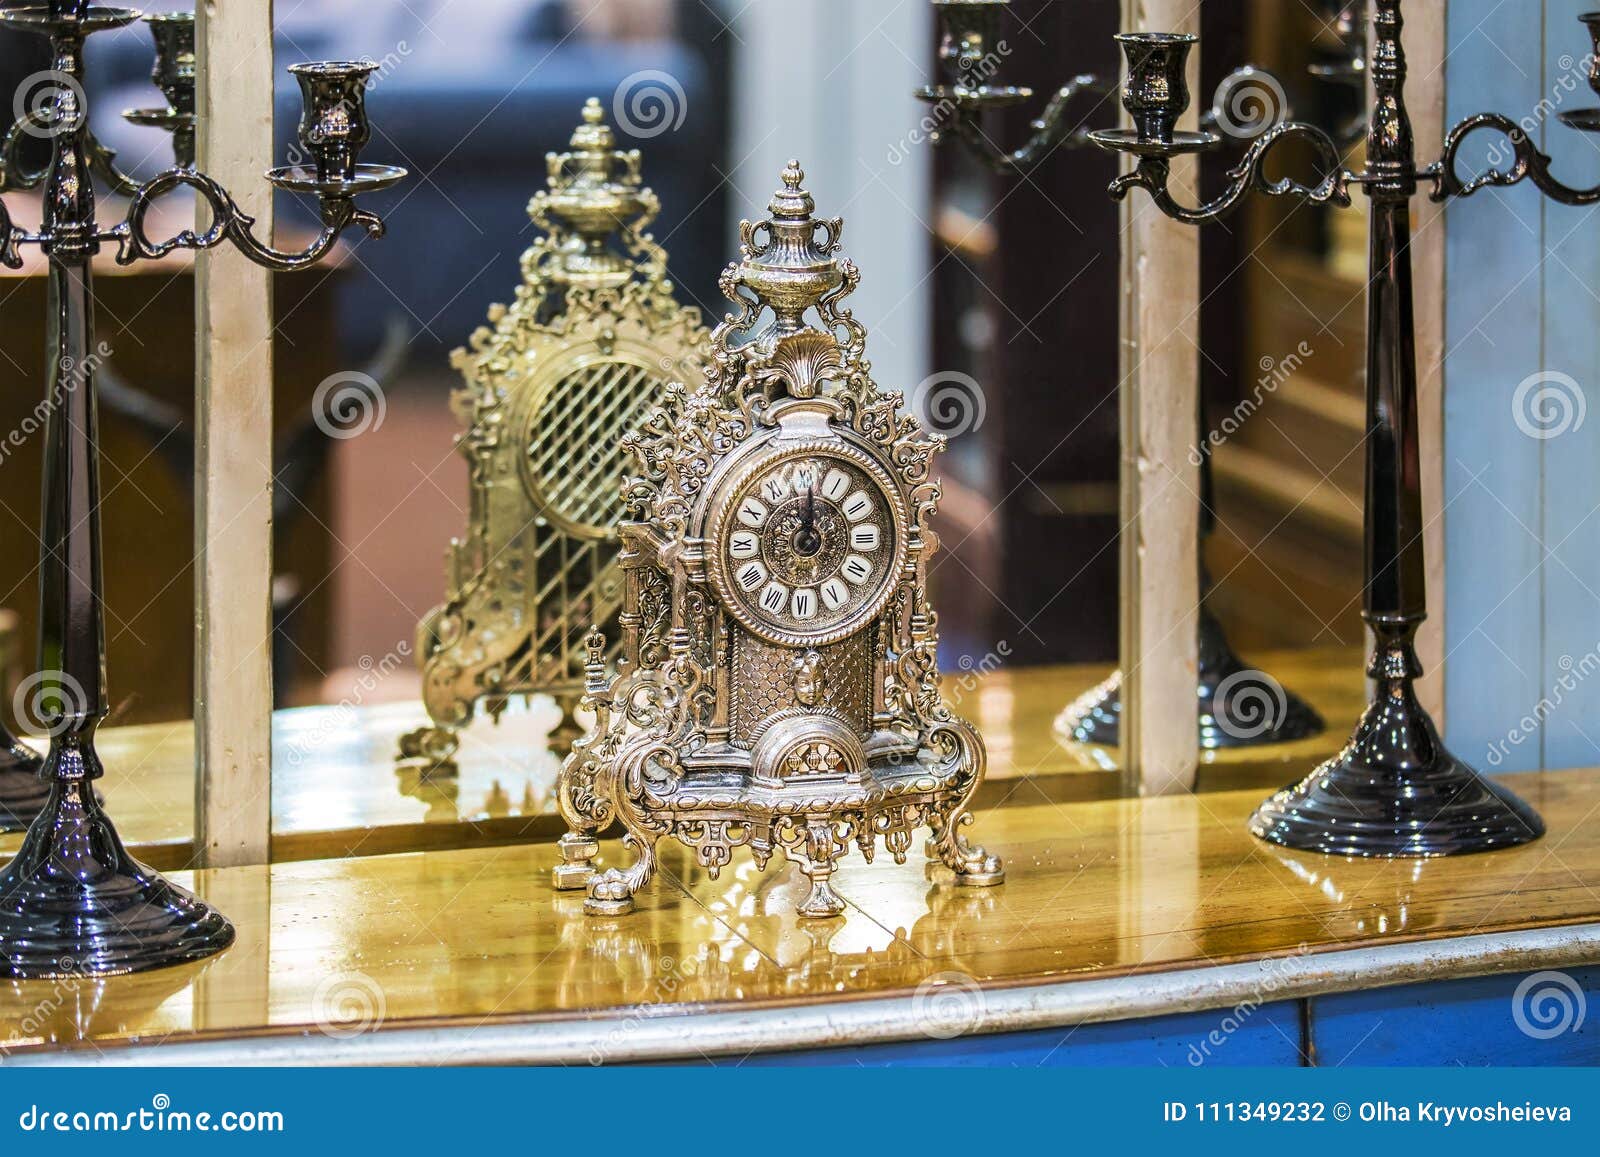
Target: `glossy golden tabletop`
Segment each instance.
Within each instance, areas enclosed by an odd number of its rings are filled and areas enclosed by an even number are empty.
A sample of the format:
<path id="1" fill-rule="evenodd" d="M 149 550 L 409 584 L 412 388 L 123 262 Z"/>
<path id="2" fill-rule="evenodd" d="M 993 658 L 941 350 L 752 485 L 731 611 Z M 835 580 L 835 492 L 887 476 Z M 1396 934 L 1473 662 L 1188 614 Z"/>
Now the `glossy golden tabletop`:
<path id="1" fill-rule="evenodd" d="M 491 846 L 560 835 L 553 787 L 561 759 L 546 746 L 546 735 L 560 717 L 552 701 L 540 698 L 524 710 L 510 709 L 497 726 L 484 719 L 463 733 L 454 776 L 427 776 L 394 763 L 398 736 L 426 721 L 419 704 L 300 708 L 279 712 L 274 717 L 273 858 L 276 862 L 429 849 Z M 1107 675 L 1109 667 L 1060 666 L 983 673 L 955 670 L 945 678 L 946 696 L 956 710 L 977 722 L 988 746 L 991 767 L 981 803 L 1037 803 L 1106 798 L 1126 793 L 1114 749 L 1061 745 L 1052 723 L 1064 705 Z M 193 795 L 193 726 L 186 722 L 102 729 L 98 745 L 108 771 L 100 786 L 125 841 L 147 862 L 164 870 L 192 865 Z M 1201 789 L 1281 785 L 1340 747 L 1363 706 L 1364 683 L 1358 654 L 1345 651 L 1307 651 L 1264 656 L 1262 664 L 1321 711 L 1330 725 L 1325 735 L 1283 746 L 1205 753 Z M 0 858 L 16 851 L 21 836 L 0 834 Z"/>
<path id="2" fill-rule="evenodd" d="M 514 1024 L 536 1033 L 573 1020 L 600 1041 L 638 1019 L 731 1008 L 746 1016 L 874 995 L 915 993 L 932 979 L 986 990 L 1184 974 L 1249 961 L 1298 959 L 1422 939 L 1435 946 L 1475 934 L 1593 923 L 1600 911 L 1600 773 L 1588 771 L 1508 776 L 1548 822 L 1549 835 L 1532 845 L 1485 855 L 1430 861 L 1346 861 L 1283 851 L 1252 840 L 1244 823 L 1260 792 L 1008 807 L 979 814 L 974 834 L 1007 858 L 1009 882 L 992 890 L 952 888 L 914 856 L 905 866 L 846 857 L 834 881 L 850 907 L 841 919 L 807 923 L 792 914 L 804 884 L 792 868 L 760 873 L 742 851 L 716 882 L 673 845 L 633 916 L 595 920 L 581 915 L 581 895 L 551 892 L 554 849 L 545 844 L 298 863 L 203 873 L 196 887 L 239 926 L 237 946 L 210 962 L 133 977 L 18 983 L 0 989 L 0 1043 L 16 1057 L 52 1043 L 100 1049 L 131 1041 L 175 1043 L 206 1037 L 336 1037 L 422 1025 L 450 1031 L 429 1044 L 428 1063 L 471 1060 L 474 1034 Z"/>

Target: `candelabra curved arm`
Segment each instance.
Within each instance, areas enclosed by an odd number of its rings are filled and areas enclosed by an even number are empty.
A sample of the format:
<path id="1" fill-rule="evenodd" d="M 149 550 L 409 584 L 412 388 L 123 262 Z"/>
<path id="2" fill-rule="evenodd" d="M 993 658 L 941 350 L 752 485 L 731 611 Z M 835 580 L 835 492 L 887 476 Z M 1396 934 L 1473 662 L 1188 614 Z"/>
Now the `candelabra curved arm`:
<path id="1" fill-rule="evenodd" d="M 358 208 L 350 198 L 323 198 L 323 229 L 310 245 L 297 252 L 284 252 L 260 241 L 253 233 L 255 219 L 241 210 L 228 192 L 212 178 L 191 168 L 171 168 L 135 190 L 123 221 L 100 238 L 118 243 L 117 263 L 124 265 L 161 258 L 178 249 L 206 250 L 229 240 L 255 263 L 279 271 L 291 271 L 311 266 L 326 256 L 345 229 L 363 226 L 372 238 L 382 237 L 386 227 L 379 216 Z M 183 185 L 194 189 L 210 206 L 212 223 L 203 234 L 187 229 L 163 241 L 153 241 L 144 230 L 145 216 L 157 199 Z"/>
<path id="2" fill-rule="evenodd" d="M 0 264 L 12 269 L 20 269 L 24 263 L 19 250 L 19 245 L 23 243 L 38 243 L 40 238 L 15 226 L 4 201 L 0 199 Z"/>
<path id="3" fill-rule="evenodd" d="M 49 165 L 48 160 L 35 167 L 27 166 L 21 151 L 27 141 L 50 137 L 55 133 L 53 114 L 47 111 L 29 109 L 12 125 L 0 146 L 0 193 L 36 189 L 45 182 Z M 115 163 L 116 151 L 102 144 L 91 131 L 84 129 L 83 137 L 91 171 L 102 178 L 113 191 L 121 195 L 130 195 L 138 189 L 139 182 L 121 170 Z"/>
<path id="4" fill-rule="evenodd" d="M 1481 113 L 1464 119 L 1449 131 L 1440 160 L 1423 172 L 1435 182 L 1430 198 L 1437 202 L 1469 196 L 1483 188 L 1513 186 L 1525 179 L 1531 180 L 1544 194 L 1561 203 L 1572 205 L 1587 205 L 1600 202 L 1600 184 L 1583 190 L 1567 186 L 1551 174 L 1551 158 L 1538 149 L 1526 132 L 1512 118 L 1496 113 Z M 1457 170 L 1460 150 L 1469 136 L 1480 128 L 1498 132 L 1509 140 L 1515 155 L 1515 164 L 1505 171 L 1495 167 L 1473 177 L 1463 178 Z"/>
<path id="5" fill-rule="evenodd" d="M 1113 130 L 1091 134 L 1091 140 L 1105 148 L 1136 153 L 1136 168 L 1113 181 L 1109 189 L 1114 199 L 1123 199 L 1133 188 L 1144 188 L 1164 215 L 1192 225 L 1216 221 L 1235 211 L 1251 191 L 1298 198 L 1311 203 L 1330 203 L 1346 207 L 1351 203 L 1348 186 L 1354 175 L 1344 168 L 1338 146 L 1323 129 L 1303 122 L 1289 121 L 1272 127 L 1256 139 L 1227 176 L 1230 186 L 1215 199 L 1195 207 L 1184 206 L 1171 193 L 1169 187 L 1171 157 L 1185 151 L 1196 151 L 1215 142 L 1204 134 L 1180 134 L 1175 142 L 1165 145 L 1139 141 L 1131 131 Z M 1307 185 L 1288 177 L 1270 181 L 1265 175 L 1266 157 L 1279 142 L 1295 137 L 1307 140 L 1314 147 L 1323 176 L 1316 184 Z"/>

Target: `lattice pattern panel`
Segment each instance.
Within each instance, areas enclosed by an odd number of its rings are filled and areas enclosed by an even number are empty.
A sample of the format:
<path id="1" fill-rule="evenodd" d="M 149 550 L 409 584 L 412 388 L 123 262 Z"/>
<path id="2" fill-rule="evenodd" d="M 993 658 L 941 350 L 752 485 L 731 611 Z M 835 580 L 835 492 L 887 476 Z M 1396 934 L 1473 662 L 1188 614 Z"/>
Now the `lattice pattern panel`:
<path id="1" fill-rule="evenodd" d="M 577 527 L 591 527 L 603 533 L 614 524 L 626 464 L 621 439 L 661 397 L 664 384 L 649 367 L 631 361 L 613 360 L 583 366 L 563 376 L 546 394 L 530 421 L 526 473 L 530 486 L 554 515 Z"/>
<path id="2" fill-rule="evenodd" d="M 734 741 L 746 747 L 753 743 L 758 729 L 772 714 L 795 707 L 791 668 L 799 652 L 791 649 L 774 646 L 741 632 L 734 633 L 732 695 L 732 728 Z M 874 628 L 818 650 L 827 674 L 822 706 L 842 713 L 864 735 L 870 726 L 873 697 L 873 676 Z"/>

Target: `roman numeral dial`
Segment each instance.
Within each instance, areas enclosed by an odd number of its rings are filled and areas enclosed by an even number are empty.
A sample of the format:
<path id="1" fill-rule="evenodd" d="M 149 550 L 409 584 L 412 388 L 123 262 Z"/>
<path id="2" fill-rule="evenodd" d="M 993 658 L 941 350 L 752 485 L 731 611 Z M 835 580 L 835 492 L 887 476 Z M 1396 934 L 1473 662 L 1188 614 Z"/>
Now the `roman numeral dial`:
<path id="1" fill-rule="evenodd" d="M 718 584 L 739 620 L 773 642 L 807 645 L 848 634 L 869 624 L 891 596 L 904 555 L 904 504 L 883 469 L 854 455 L 818 452 L 810 455 L 779 455 L 744 478 L 724 502 L 715 550 Z"/>

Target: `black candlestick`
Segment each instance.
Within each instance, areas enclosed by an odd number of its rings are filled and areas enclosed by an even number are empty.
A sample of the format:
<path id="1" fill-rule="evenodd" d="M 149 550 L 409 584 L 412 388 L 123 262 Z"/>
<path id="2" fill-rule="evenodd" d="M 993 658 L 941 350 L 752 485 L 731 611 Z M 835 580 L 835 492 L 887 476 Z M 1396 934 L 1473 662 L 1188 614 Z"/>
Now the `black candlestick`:
<path id="1" fill-rule="evenodd" d="M 131 972 L 202 958 L 228 947 L 235 933 L 224 916 L 130 857 L 91 787 L 104 774 L 93 740 L 106 709 L 92 260 L 104 243 L 116 242 L 120 264 L 161 257 L 179 248 L 208 249 L 228 240 L 261 265 L 281 270 L 305 267 L 327 254 L 342 231 L 355 225 L 381 236 L 382 221 L 353 203 L 357 194 L 394 185 L 405 171 L 354 163 L 367 126 L 362 94 L 371 63 L 342 63 L 299 66 L 308 109 L 299 135 L 315 167 L 273 170 L 267 177 L 277 187 L 315 193 L 321 202 L 323 231 L 304 251 L 288 254 L 261 243 L 228 192 L 182 157 L 184 116 L 167 118 L 180 152 L 179 164 L 140 186 L 132 183 L 88 134 L 83 92 L 83 46 L 87 35 L 140 19 L 133 9 L 90 8 L 84 0 L 50 0 L 47 6 L 0 10 L 0 24 L 50 37 L 59 84 L 47 108 L 26 115 L 52 139 L 51 164 L 40 174 L 16 174 L 2 189 L 32 178 L 43 185 L 43 224 L 36 234 L 17 229 L 0 202 L 0 262 L 20 267 L 19 244 L 37 244 L 48 257 L 49 412 L 45 436 L 38 701 L 51 740 L 41 773 L 49 793 L 15 860 L 0 873 L 0 975 L 22 978 Z M 152 241 L 143 226 L 153 200 L 181 185 L 195 189 L 210 207 L 213 222 L 204 234 L 186 230 L 167 240 Z M 125 220 L 106 230 L 96 221 L 93 179 L 96 175 L 132 196 Z M 182 17 L 158 17 L 150 21 L 161 53 L 175 53 L 186 40 Z M 174 67 L 168 78 L 180 103 L 192 92 L 193 74 Z"/>
<path id="2" fill-rule="evenodd" d="M 1543 835 L 1543 822 L 1525 803 L 1448 753 L 1413 690 L 1421 669 L 1413 640 L 1426 614 L 1417 415 L 1409 204 L 1421 178 L 1433 177 L 1437 199 L 1531 176 L 1544 189 L 1549 181 L 1547 162 L 1505 118 L 1475 118 L 1452 131 L 1443 163 L 1419 170 L 1403 94 L 1405 71 L 1400 0 L 1374 0 L 1376 34 L 1370 66 L 1374 95 L 1367 135 L 1367 167 L 1357 174 L 1343 169 L 1335 141 L 1314 126 L 1288 121 L 1260 136 L 1230 174 L 1232 183 L 1218 198 L 1198 207 L 1183 206 L 1167 190 L 1171 157 L 1216 144 L 1208 135 L 1177 131 L 1176 123 L 1188 102 L 1184 63 L 1195 37 L 1132 33 L 1121 37 L 1129 67 L 1126 102 L 1138 128 L 1091 133 L 1096 143 L 1134 156 L 1135 168 L 1112 183 L 1114 197 L 1142 187 L 1168 217 L 1196 224 L 1212 222 L 1237 208 L 1251 191 L 1348 206 L 1351 184 L 1367 192 L 1371 215 L 1367 345 L 1368 437 L 1366 443 L 1365 572 L 1364 618 L 1374 633 L 1375 649 L 1368 673 L 1374 681 L 1375 695 L 1345 750 L 1264 803 L 1251 820 L 1251 831 L 1264 840 L 1303 850 L 1361 856 L 1428 856 L 1476 852 L 1524 843 Z M 1485 123 L 1509 133 L 1518 149 L 1518 170 L 1455 183 L 1450 167 L 1462 136 Z M 1311 185 L 1263 176 L 1267 152 L 1288 136 L 1306 139 L 1316 151 L 1321 177 Z"/>
<path id="3" fill-rule="evenodd" d="M 1024 145 L 1010 151 L 1000 147 L 984 129 L 983 114 L 1030 100 L 1032 89 L 995 84 L 1003 51 L 998 20 L 1011 0 L 931 0 L 941 23 L 939 57 L 942 80 L 914 94 L 934 108 L 933 142 L 955 139 L 998 174 L 1025 174 L 1058 149 L 1092 144 L 1088 130 L 1070 125 L 1065 116 L 1071 102 L 1082 93 L 1110 94 L 1116 86 L 1092 74 L 1077 75 L 1055 92 Z M 1207 750 L 1288 742 L 1320 733 L 1325 726 L 1315 710 L 1269 675 L 1249 667 L 1233 652 L 1222 625 L 1206 606 L 1211 584 L 1202 567 L 1198 624 L 1196 717 L 1199 747 Z M 1211 106 L 1201 117 L 1202 128 L 1227 124 L 1241 136 L 1264 129 L 1288 111 L 1276 81 L 1264 86 L 1261 71 L 1247 65 L 1231 73 L 1218 87 Z M 1065 741 L 1115 746 L 1120 743 L 1121 679 L 1120 671 L 1064 708 L 1054 726 Z M 1201 558 L 1214 527 L 1210 454 L 1206 451 L 1200 466 L 1203 508 L 1199 531 Z M 1202 444 L 1206 423 L 1198 421 Z"/>

